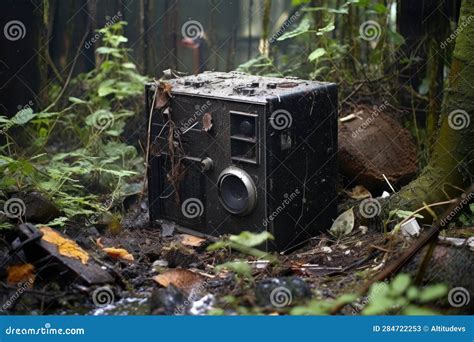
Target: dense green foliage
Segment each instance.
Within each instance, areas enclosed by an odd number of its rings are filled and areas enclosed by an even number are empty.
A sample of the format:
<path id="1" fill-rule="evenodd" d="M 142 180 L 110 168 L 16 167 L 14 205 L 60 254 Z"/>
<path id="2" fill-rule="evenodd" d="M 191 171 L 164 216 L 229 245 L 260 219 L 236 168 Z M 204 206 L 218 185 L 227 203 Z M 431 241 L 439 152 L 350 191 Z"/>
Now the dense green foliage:
<path id="1" fill-rule="evenodd" d="M 384 76 L 388 72 L 393 72 L 394 52 L 404 43 L 404 39 L 396 32 L 394 20 L 391 16 L 390 8 L 394 2 L 389 1 L 386 5 L 376 2 L 361 0 L 349 0 L 342 2 L 328 1 L 326 6 L 312 7 L 309 0 L 292 1 L 294 6 L 300 6 L 299 10 L 286 21 L 282 30 L 277 33 L 272 40 L 273 44 L 268 54 L 263 54 L 241 65 L 239 70 L 256 74 L 279 76 L 284 75 L 297 76 L 303 78 L 340 82 L 351 84 L 362 79 L 368 78 L 372 79 Z M 391 69 L 387 69 L 386 65 L 391 65 Z"/>
<path id="2" fill-rule="evenodd" d="M 103 46 L 97 49 L 101 61 L 97 68 L 72 80 L 68 88 L 69 100 L 61 99 L 43 111 L 34 112 L 29 105 L 21 109 L 10 119 L 4 116 L 0 116 L 0 130 L 5 136 L 7 145 L 0 147 L 0 171 L 3 175 L 0 181 L 1 197 L 6 200 L 10 193 L 23 192 L 37 190 L 50 199 L 60 208 L 64 216 L 51 224 L 62 225 L 65 220 L 80 215 L 90 215 L 100 212 L 105 212 L 120 204 L 125 195 L 138 192 L 140 187 L 134 180 L 140 181 L 143 168 L 143 161 L 135 147 L 122 141 L 121 137 L 128 118 L 139 114 L 141 99 L 145 78 L 137 73 L 135 65 L 128 61 L 127 49 L 122 46 L 128 39 L 122 35 L 124 22 L 120 22 L 97 31 L 102 35 Z"/>

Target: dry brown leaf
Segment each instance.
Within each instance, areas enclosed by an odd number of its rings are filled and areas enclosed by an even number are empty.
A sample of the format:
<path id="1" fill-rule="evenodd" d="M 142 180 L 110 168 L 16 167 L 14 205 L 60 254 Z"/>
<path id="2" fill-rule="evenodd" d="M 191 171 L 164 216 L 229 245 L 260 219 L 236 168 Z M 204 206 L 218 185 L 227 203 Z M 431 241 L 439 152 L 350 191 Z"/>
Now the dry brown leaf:
<path id="1" fill-rule="evenodd" d="M 346 192 L 350 197 L 354 199 L 358 199 L 371 198 L 372 196 L 370 192 L 365 187 L 361 185 L 357 185 L 350 191 L 346 191 Z"/>
<path id="2" fill-rule="evenodd" d="M 212 116 L 211 113 L 206 113 L 203 115 L 202 122 L 203 128 L 202 128 L 205 132 L 209 132 L 212 128 L 213 124 L 212 120 Z"/>
<path id="3" fill-rule="evenodd" d="M 160 82 L 159 86 L 158 87 L 157 93 L 155 101 L 155 108 L 160 109 L 168 105 L 169 100 L 171 96 L 171 91 L 172 87 L 171 84 L 164 82 Z"/>
<path id="4" fill-rule="evenodd" d="M 34 266 L 28 263 L 26 264 L 8 266 L 7 271 L 7 275 L 8 273 L 7 282 L 11 285 L 15 285 L 21 283 L 29 282 L 31 285 L 35 279 L 34 269 L 35 270 Z"/>
<path id="5" fill-rule="evenodd" d="M 186 234 L 182 234 L 180 235 L 181 239 L 181 243 L 186 246 L 197 247 L 201 246 L 206 240 L 204 238 L 200 238 L 192 235 Z"/>
<path id="6" fill-rule="evenodd" d="M 118 259 L 131 262 L 134 261 L 134 258 L 132 254 L 131 254 L 126 250 L 122 248 L 115 248 L 112 247 L 108 248 L 102 248 L 103 251 L 108 254 L 111 258 Z"/>
<path id="7" fill-rule="evenodd" d="M 51 228 L 46 226 L 39 228 L 43 233 L 42 240 L 46 241 L 57 246 L 59 253 L 64 256 L 80 260 L 83 264 L 87 264 L 89 258 L 89 254 L 79 246 L 76 242 L 66 238 Z"/>
<path id="8" fill-rule="evenodd" d="M 153 277 L 153 280 L 163 287 L 167 287 L 171 284 L 184 291 L 189 292 L 194 288 L 199 286 L 203 281 L 200 275 L 188 270 L 184 269 L 174 269 Z"/>

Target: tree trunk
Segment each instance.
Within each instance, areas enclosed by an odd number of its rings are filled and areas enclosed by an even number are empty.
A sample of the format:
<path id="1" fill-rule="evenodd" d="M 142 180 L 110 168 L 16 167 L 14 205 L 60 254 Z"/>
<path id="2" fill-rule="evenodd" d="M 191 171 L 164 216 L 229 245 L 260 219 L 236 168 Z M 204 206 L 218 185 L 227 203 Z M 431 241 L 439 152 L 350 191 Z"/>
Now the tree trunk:
<path id="1" fill-rule="evenodd" d="M 448 82 L 443 101 L 439 134 L 433 146 L 433 151 L 428 166 L 424 169 L 419 177 L 405 187 L 389 201 L 388 209 L 402 208 L 413 210 L 423 206 L 423 202 L 428 204 L 445 200 L 449 197 L 459 196 L 459 188 L 464 188 L 473 183 L 474 159 L 474 87 L 472 81 L 474 77 L 474 45 L 470 40 L 474 35 L 474 11 L 474 0 L 463 0 L 461 7 L 461 13 L 458 25 L 458 33 Z"/>

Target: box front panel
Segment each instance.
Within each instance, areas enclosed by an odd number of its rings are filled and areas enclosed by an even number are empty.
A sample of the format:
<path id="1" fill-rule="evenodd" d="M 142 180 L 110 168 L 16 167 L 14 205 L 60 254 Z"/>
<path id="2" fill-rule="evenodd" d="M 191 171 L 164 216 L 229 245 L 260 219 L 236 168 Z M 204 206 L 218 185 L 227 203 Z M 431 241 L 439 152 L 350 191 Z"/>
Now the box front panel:
<path id="1" fill-rule="evenodd" d="M 164 112 L 158 110 L 153 114 L 152 143 L 150 161 L 151 168 L 150 179 L 150 208 L 152 219 L 167 219 L 199 232 L 216 236 L 229 233 L 238 234 L 243 230 L 256 231 L 263 229 L 263 221 L 265 217 L 265 172 L 262 148 L 263 130 L 259 119 L 263 116 L 264 107 L 260 105 L 224 101 L 219 99 L 180 95 L 176 95 L 171 99 L 169 108 Z M 249 202 L 254 190 L 256 199 L 255 203 L 245 210 Z M 251 184 L 240 182 L 240 177 L 248 177 Z"/>

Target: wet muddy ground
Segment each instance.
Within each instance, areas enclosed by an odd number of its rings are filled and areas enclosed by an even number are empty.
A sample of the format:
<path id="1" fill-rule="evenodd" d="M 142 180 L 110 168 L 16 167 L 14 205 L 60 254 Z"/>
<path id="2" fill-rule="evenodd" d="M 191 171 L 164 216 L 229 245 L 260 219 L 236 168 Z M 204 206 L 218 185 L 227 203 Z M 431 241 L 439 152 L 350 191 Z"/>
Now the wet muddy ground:
<path id="1" fill-rule="evenodd" d="M 356 222 L 353 231 L 339 240 L 323 232 L 295 250 L 287 253 L 271 253 L 277 258 L 270 262 L 226 248 L 210 252 L 206 249 L 213 241 L 194 237 L 172 229 L 149 229 L 147 221 L 146 207 L 132 213 L 123 221 L 124 226 L 113 231 L 106 227 L 84 227 L 77 225 L 68 226 L 63 232 L 90 253 L 91 257 L 113 276 L 115 283 L 104 286 L 89 286 L 54 263 L 39 263 L 35 266 L 37 271 L 33 286 L 20 287 L 9 285 L 6 281 L 6 268 L 1 271 L 0 298 L 3 305 L 1 314 L 86 314 L 97 315 L 192 314 L 288 314 L 296 306 L 304 305 L 312 300 L 332 301 L 344 294 L 353 293 L 415 241 L 399 235 L 384 234 L 376 224 L 368 228 Z M 451 257 L 451 248 L 439 246 L 423 281 L 427 283 L 438 282 L 452 282 L 457 286 L 462 279 L 469 283 L 472 276 L 464 277 L 466 271 L 472 275 L 472 252 L 467 251 L 463 259 L 457 258 L 458 252 Z M 102 250 L 104 246 L 124 249 L 133 256 L 133 261 L 113 258 Z M 358 314 L 366 302 L 366 296 L 351 304 L 343 307 L 338 314 Z M 418 273 L 423 253 L 419 253 L 404 269 L 415 277 Z M 443 260 L 454 260 L 450 279 L 446 279 L 438 269 Z M 14 234 L 12 231 L 0 244 L 5 261 Z M 235 260 L 247 266 L 243 269 L 218 266 Z M 24 257 L 19 253 L 8 260 L 9 264 Z M 441 304 L 439 310 L 449 309 Z"/>

